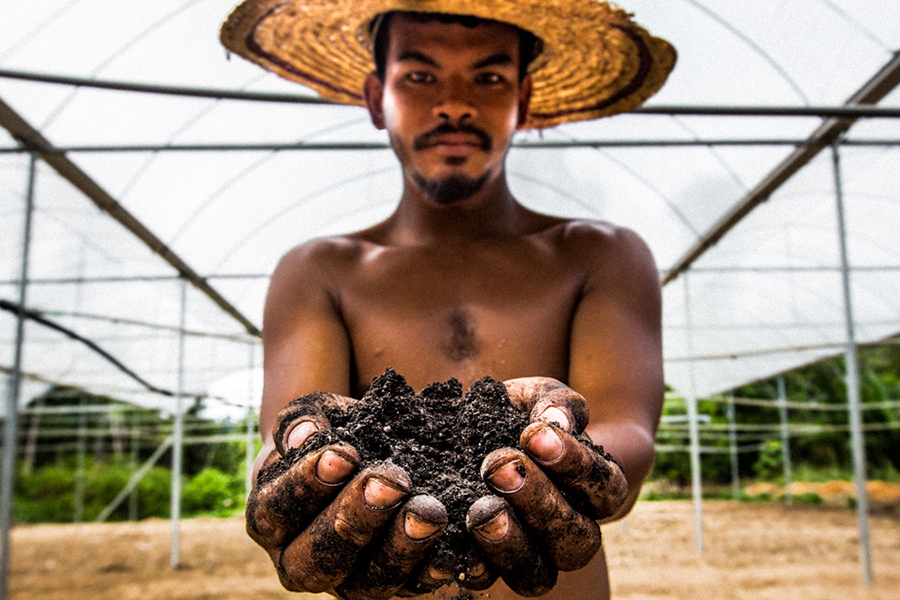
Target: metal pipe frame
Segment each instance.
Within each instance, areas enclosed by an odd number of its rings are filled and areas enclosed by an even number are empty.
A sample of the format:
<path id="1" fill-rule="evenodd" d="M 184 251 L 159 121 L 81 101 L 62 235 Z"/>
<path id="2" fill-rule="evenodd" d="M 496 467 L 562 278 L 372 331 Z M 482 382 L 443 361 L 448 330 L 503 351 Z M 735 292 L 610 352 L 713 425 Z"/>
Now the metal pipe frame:
<path id="1" fill-rule="evenodd" d="M 181 275 L 132 275 L 128 276 L 66 277 L 34 278 L 28 283 L 32 286 L 36 285 L 99 284 L 145 282 L 170 282 L 182 279 Z M 245 279 L 268 279 L 272 273 L 236 273 L 232 274 L 210 274 L 202 275 L 202 279 L 211 280 L 220 279 L 224 280 Z M 0 280 L 0 285 L 17 285 L 19 280 L 10 280 Z M 896 267 L 900 271 L 900 266 Z"/>
<path id="2" fill-rule="evenodd" d="M 790 449 L 790 442 L 787 403 L 786 381 L 784 375 L 777 379 L 779 416 L 781 425 L 780 429 L 782 450 L 783 472 L 784 479 L 785 497 L 788 504 L 793 504 L 792 479 L 792 467 Z"/>
<path id="3" fill-rule="evenodd" d="M 847 237 L 839 147 L 834 143 L 832 150 L 835 190 L 836 212 L 842 273 L 842 286 L 846 333 L 845 361 L 851 441 L 857 497 L 857 510 L 860 550 L 860 559 L 863 583 L 868 586 L 874 582 L 873 575 L 869 526 L 866 457 L 861 410 L 861 389 L 855 332 L 847 241 Z"/>
<path id="4" fill-rule="evenodd" d="M 26 148 L 30 149 L 46 163 L 102 210 L 112 217 L 223 310 L 242 325 L 250 335 L 257 336 L 261 334 L 260 329 L 254 324 L 205 280 L 200 277 L 189 265 L 84 171 L 64 155 L 52 153 L 53 145 L 36 129 L 7 104 L 0 99 L 0 124 Z"/>
<path id="5" fill-rule="evenodd" d="M 292 143 L 274 142 L 252 143 L 176 144 L 79 145 L 45 147 L 44 154 L 99 153 L 225 152 L 314 151 L 318 152 L 335 151 L 382 151 L 392 149 L 388 143 L 376 142 L 319 142 L 315 143 L 301 142 Z M 643 148 L 647 147 L 660 148 L 708 147 L 737 146 L 741 147 L 760 146 L 778 146 L 801 147 L 815 145 L 815 141 L 802 138 L 781 139 L 775 138 L 722 138 L 718 139 L 686 139 L 682 140 L 662 139 L 628 140 L 575 140 L 516 142 L 511 147 L 519 150 L 556 149 Z M 900 145 L 900 139 L 883 139 L 869 138 L 843 141 L 843 145 L 861 147 L 891 147 Z M 0 154 L 14 154 L 31 152 L 27 147 L 0 147 Z"/>
<path id="6" fill-rule="evenodd" d="M 21 390 L 21 376 L 25 335 L 24 326 L 26 319 L 23 308 L 26 304 L 34 202 L 37 159 L 33 154 L 30 158 L 26 193 L 20 271 L 19 296 L 19 308 L 17 312 L 16 336 L 13 367 L 9 380 L 4 429 L 2 467 L 0 486 L 0 550 L 3 554 L 0 558 L 0 600 L 5 600 L 8 596 L 8 581 L 10 562 L 10 531 L 12 523 L 12 505 L 15 477 L 15 462 L 17 454 L 18 407 Z"/>
<path id="7" fill-rule="evenodd" d="M 174 423 L 174 438 L 171 465 L 171 497 L 170 501 L 171 515 L 171 548 L 170 565 L 173 569 L 180 565 L 180 531 L 182 459 L 184 440 L 184 424 L 183 403 L 185 387 L 185 345 L 186 337 L 184 333 L 186 321 L 187 290 L 188 282 L 185 278 L 182 283 L 180 309 L 181 313 L 178 352 L 178 374 L 176 404 Z"/>
<path id="8" fill-rule="evenodd" d="M 696 548 L 698 555 L 702 555 L 704 551 L 704 545 L 702 515 L 702 477 L 700 459 L 699 424 L 694 365 L 692 361 L 688 361 L 687 367 L 689 374 L 689 389 L 685 398 L 688 416 L 688 425 L 690 436 L 690 459 L 692 479 L 692 493 L 695 512 L 695 536 Z M 683 282 L 685 317 L 687 328 L 687 356 L 693 356 L 691 299 L 689 278 L 686 273 Z"/>
<path id="9" fill-rule="evenodd" d="M 670 283 L 689 268 L 694 262 L 733 228 L 746 216 L 758 206 L 764 202 L 795 174 L 815 158 L 824 149 L 830 146 L 850 129 L 855 122 L 852 118 L 831 117 L 819 126 L 804 146 L 799 147 L 702 236 L 676 263 L 663 280 L 663 285 Z M 847 106 L 868 105 L 877 104 L 900 84 L 900 53 L 897 53 L 887 64 L 848 100 Z"/>
<path id="10" fill-rule="evenodd" d="M 14 79 L 40 83 L 64 85 L 83 88 L 201 98 L 206 99 L 335 106 L 352 106 L 329 101 L 318 97 L 296 94 L 264 93 L 159 84 L 143 84 L 132 82 L 94 79 L 60 75 L 0 69 L 0 78 Z M 837 118 L 900 117 L 900 108 L 878 108 L 870 106 L 815 107 L 735 106 L 675 106 L 658 105 L 635 108 L 632 112 L 637 114 L 660 115 L 729 116 L 768 116 Z"/>

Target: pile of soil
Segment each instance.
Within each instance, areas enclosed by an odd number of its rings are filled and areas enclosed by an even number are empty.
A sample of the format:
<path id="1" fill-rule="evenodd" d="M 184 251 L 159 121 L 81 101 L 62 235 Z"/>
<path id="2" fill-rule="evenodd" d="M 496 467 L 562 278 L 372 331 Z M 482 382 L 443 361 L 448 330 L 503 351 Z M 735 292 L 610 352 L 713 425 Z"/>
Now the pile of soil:
<path id="1" fill-rule="evenodd" d="M 382 376 L 378 377 L 363 398 L 345 411 L 338 408 L 325 408 L 325 414 L 332 426 L 331 430 L 317 433 L 299 450 L 302 455 L 337 439 L 351 444 L 360 454 L 361 467 L 388 460 L 406 470 L 414 484 L 413 494 L 428 494 L 437 498 L 447 509 L 449 520 L 447 527 L 432 549 L 434 565 L 447 572 L 463 573 L 482 559 L 465 526 L 466 512 L 477 499 L 492 492 L 480 477 L 480 465 L 486 455 L 501 447 L 520 448 L 519 436 L 528 423 L 528 416 L 511 404 L 504 383 L 489 377 L 476 380 L 464 394 L 460 383 L 455 379 L 430 384 L 417 394 L 400 374 L 389 368 Z"/>

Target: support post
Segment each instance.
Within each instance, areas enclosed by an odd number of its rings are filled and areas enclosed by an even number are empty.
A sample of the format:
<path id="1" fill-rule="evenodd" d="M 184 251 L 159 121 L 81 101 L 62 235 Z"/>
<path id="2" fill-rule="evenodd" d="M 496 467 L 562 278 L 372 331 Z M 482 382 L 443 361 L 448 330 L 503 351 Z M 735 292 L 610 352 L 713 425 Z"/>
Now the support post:
<path id="1" fill-rule="evenodd" d="M 24 339 L 25 310 L 27 298 L 28 278 L 33 214 L 34 210 L 34 194 L 37 158 L 33 153 L 30 157 L 24 215 L 19 290 L 19 305 L 17 317 L 13 368 L 10 376 L 6 404 L 6 417 L 4 423 L 2 470 L 0 486 L 0 543 L 3 552 L 0 561 L 0 600 L 6 600 L 8 596 L 8 580 L 11 548 L 10 539 L 10 531 L 12 523 L 12 504 L 15 481 L 18 423 L 18 408 L 21 391 L 21 381 Z"/>
<path id="2" fill-rule="evenodd" d="M 790 438 L 788 430 L 787 399 L 785 378 L 782 376 L 777 379 L 778 390 L 782 453 L 785 496 L 786 501 L 789 505 L 793 505 L 792 480 L 792 468 L 790 450 Z"/>
<path id="3" fill-rule="evenodd" d="M 740 484 L 738 446 L 736 427 L 736 416 L 735 405 L 733 396 L 729 396 L 727 404 L 727 413 L 729 437 L 732 487 L 732 495 L 734 500 L 740 500 Z"/>
<path id="4" fill-rule="evenodd" d="M 253 402 L 255 391 L 254 381 L 255 363 L 255 344 L 251 343 L 249 348 L 248 399 L 246 422 L 245 476 L 245 485 L 246 493 L 248 498 L 253 486 L 252 474 L 255 457 L 255 413 L 253 407 Z"/>
<path id="5" fill-rule="evenodd" d="M 139 412 L 132 413 L 131 424 L 131 436 L 130 463 L 131 477 L 134 477 L 138 469 L 138 465 L 140 445 L 140 428 L 141 424 Z M 128 505 L 129 521 L 134 522 L 138 520 L 138 498 L 137 487 L 135 486 L 128 495 L 129 507 Z"/>
<path id="6" fill-rule="evenodd" d="M 702 555 L 704 550 L 702 516 L 702 483 L 700 457 L 698 417 L 695 376 L 693 358 L 693 333 L 691 307 L 691 298 L 689 280 L 689 274 L 686 270 L 683 275 L 686 327 L 686 334 L 689 376 L 689 388 L 686 401 L 689 422 L 690 444 L 690 455 L 692 479 L 692 493 L 695 512 L 695 535 L 697 552 Z"/>
<path id="7" fill-rule="evenodd" d="M 86 474 L 86 450 L 87 422 L 86 403 L 83 395 L 79 400 L 80 411 L 78 417 L 78 425 L 76 445 L 76 463 L 75 486 L 74 511 L 73 522 L 78 523 L 83 522 L 84 514 L 85 482 Z"/>
<path id="8" fill-rule="evenodd" d="M 868 513 L 869 508 L 867 488 L 866 457 L 862 425 L 859 372 L 850 280 L 847 240 L 840 161 L 839 142 L 832 144 L 832 154 L 835 185 L 836 209 L 839 239 L 846 334 L 845 361 L 850 425 L 857 498 L 857 510 L 862 578 L 865 585 L 872 585 L 873 579 Z"/>
<path id="9" fill-rule="evenodd" d="M 172 568 L 177 568 L 180 563 L 180 530 L 181 490 L 183 438 L 183 404 L 184 382 L 185 342 L 187 288 L 188 283 L 186 279 L 181 278 L 181 288 L 178 366 L 178 375 L 177 392 L 173 431 L 173 437 L 174 443 L 172 451 L 171 482 L 171 547 L 170 564 Z"/>

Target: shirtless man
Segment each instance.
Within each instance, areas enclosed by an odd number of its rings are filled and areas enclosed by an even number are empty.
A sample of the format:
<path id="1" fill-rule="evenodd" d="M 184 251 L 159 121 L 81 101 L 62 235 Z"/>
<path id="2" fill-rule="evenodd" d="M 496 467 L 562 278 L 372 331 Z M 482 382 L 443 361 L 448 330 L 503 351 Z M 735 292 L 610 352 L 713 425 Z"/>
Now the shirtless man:
<path id="1" fill-rule="evenodd" d="M 397 467 L 383 465 L 359 472 L 356 451 L 341 442 L 310 453 L 287 471 L 270 466 L 328 422 L 288 403 L 314 390 L 329 392 L 328 401 L 346 403 L 362 396 L 375 378 L 392 366 L 414 389 L 455 376 L 465 387 L 486 374 L 507 382 L 513 402 L 530 412 L 533 423 L 522 434 L 524 453 L 508 450 L 492 453 L 481 467 L 487 483 L 498 494 L 475 503 L 466 522 L 486 561 L 468 574 L 475 589 L 491 583 L 490 598 L 500 600 L 545 594 L 548 599 L 608 599 L 607 567 L 595 523 L 619 519 L 631 509 L 654 458 L 653 442 L 663 400 L 659 278 L 649 250 L 634 233 L 607 223 L 557 218 L 526 209 L 510 193 L 503 164 L 514 133 L 528 123 L 532 81 L 521 62 L 532 58 L 522 47 L 535 41 L 510 24 L 397 13 L 382 21 L 379 69 L 365 78 L 363 95 L 374 125 L 386 131 L 403 169 L 403 194 L 389 219 L 361 232 L 307 242 L 286 254 L 272 277 L 264 314 L 264 389 L 259 423 L 264 443 L 255 467 L 259 478 L 247 504 L 248 533 L 270 553 L 283 585 L 292 591 L 327 592 L 346 598 L 385 598 L 434 591 L 455 577 L 427 565 L 427 549 L 445 523 L 443 508 L 427 496 L 410 499 L 410 478 Z M 323 532 L 347 546 L 341 556 L 374 556 L 373 562 L 348 560 L 325 566 L 309 558 Z M 574 513 L 551 481 L 589 497 L 592 514 Z M 616 459 L 609 462 L 576 440 L 590 411 L 584 432 Z M 380 556 L 403 556 L 386 584 Z M 549 565 L 550 575 L 535 573 L 535 556 Z M 597 468 L 611 475 L 606 485 L 597 484 Z"/>

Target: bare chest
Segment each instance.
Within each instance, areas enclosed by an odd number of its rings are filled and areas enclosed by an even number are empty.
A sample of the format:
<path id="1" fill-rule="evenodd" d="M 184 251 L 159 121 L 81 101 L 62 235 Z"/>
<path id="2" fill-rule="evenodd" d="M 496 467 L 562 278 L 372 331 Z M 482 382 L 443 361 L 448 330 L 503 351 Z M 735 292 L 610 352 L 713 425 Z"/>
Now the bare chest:
<path id="1" fill-rule="evenodd" d="M 520 376 L 543 375 L 567 378 L 569 329 L 581 288 L 579 274 L 540 252 L 511 250 L 475 253 L 409 253 L 380 257 L 361 267 L 356 276 L 347 281 L 340 292 L 342 315 L 352 342 L 355 386 L 363 390 L 388 367 L 393 367 L 417 389 L 431 382 L 455 377 L 466 385 L 486 374 L 501 380 Z"/>

